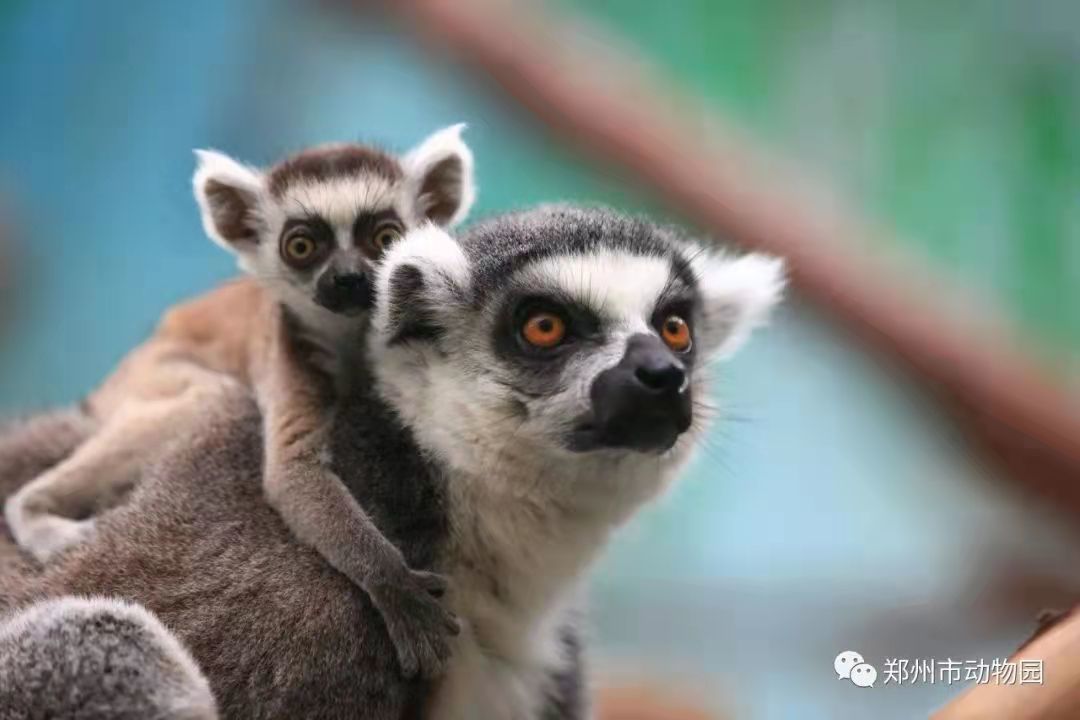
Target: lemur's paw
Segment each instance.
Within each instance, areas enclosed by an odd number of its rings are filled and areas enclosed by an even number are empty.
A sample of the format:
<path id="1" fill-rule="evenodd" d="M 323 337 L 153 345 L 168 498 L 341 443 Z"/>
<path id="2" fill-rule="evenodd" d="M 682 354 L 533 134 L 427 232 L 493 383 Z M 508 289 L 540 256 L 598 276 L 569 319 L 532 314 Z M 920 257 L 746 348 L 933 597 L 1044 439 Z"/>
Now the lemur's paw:
<path id="1" fill-rule="evenodd" d="M 451 653 L 451 638 L 459 633 L 460 628 L 455 615 L 442 606 L 438 599 L 444 595 L 447 588 L 447 581 L 443 576 L 430 572 L 406 570 L 404 574 L 397 577 L 394 582 L 382 584 L 371 596 L 382 614 L 398 656 L 403 674 L 407 677 L 421 676 L 427 678 L 437 677 L 443 673 Z"/>
<path id="2" fill-rule="evenodd" d="M 86 542 L 94 534 L 95 522 L 93 518 L 78 520 L 49 515 L 35 518 L 18 539 L 18 544 L 40 563 L 44 564 L 66 550 Z"/>

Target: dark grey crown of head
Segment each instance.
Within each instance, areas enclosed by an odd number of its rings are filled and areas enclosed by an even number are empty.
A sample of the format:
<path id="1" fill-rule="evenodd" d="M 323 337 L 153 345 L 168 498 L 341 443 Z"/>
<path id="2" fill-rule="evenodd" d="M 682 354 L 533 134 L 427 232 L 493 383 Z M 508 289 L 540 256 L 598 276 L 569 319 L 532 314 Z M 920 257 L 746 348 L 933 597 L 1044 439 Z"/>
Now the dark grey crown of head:
<path id="1" fill-rule="evenodd" d="M 550 204 L 527 210 L 503 214 L 474 224 L 460 235 L 459 240 L 469 260 L 474 289 L 481 301 L 485 292 L 502 284 L 507 275 L 528 264 L 552 256 L 577 255 L 609 250 L 668 259 L 680 274 L 691 275 L 684 251 L 692 243 L 684 234 L 674 227 L 659 224 L 644 217 L 626 214 L 608 207 Z"/>

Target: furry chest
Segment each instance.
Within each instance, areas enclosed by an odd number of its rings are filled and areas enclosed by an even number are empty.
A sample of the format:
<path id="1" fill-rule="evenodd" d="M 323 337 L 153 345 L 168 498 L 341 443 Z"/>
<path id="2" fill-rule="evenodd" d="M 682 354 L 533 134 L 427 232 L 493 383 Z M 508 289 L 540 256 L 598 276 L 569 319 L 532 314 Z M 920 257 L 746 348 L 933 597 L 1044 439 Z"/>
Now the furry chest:
<path id="1" fill-rule="evenodd" d="M 454 655 L 447 672 L 434 691 L 427 716 L 428 720 L 534 720 L 541 717 L 545 699 L 544 691 L 546 672 L 540 658 L 513 661 L 494 657 L 482 649 L 471 629 L 465 626 L 454 650 Z"/>
<path id="2" fill-rule="evenodd" d="M 546 715 L 559 679 L 577 674 L 576 636 L 571 603 L 558 603 L 541 612 L 524 610 L 489 592 L 489 588 L 475 582 L 475 578 L 459 569 L 453 576 L 451 605 L 461 621 L 462 630 L 456 642 L 446 674 L 435 687 L 428 717 L 432 720 L 538 720 Z"/>

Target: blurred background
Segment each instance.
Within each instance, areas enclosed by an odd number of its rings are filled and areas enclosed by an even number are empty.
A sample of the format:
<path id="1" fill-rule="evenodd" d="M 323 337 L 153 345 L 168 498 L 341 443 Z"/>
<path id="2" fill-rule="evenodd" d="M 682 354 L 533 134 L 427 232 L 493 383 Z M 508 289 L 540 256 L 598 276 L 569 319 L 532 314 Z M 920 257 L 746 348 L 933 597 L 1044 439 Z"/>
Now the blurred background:
<path id="1" fill-rule="evenodd" d="M 1029 633 L 1040 608 L 1071 605 L 1080 591 L 1080 541 L 1074 516 L 1007 481 L 965 442 L 930 390 L 835 322 L 828 308 L 795 293 L 772 325 L 719 374 L 723 420 L 682 484 L 620 535 L 599 566 L 591 593 L 594 672 L 605 682 L 650 682 L 695 699 L 718 716 L 761 720 L 922 717 L 960 691 L 959 683 L 882 684 L 886 658 L 975 660 L 1007 657 Z M 417 17 L 376 8 L 291 0 L 193 0 L 183 3 L 0 0 L 0 87 L 8 105 L 0 117 L 0 418 L 73 402 L 106 375 L 122 355 L 147 335 L 164 309 L 234 274 L 232 262 L 203 236 L 190 188 L 194 148 L 215 147 L 257 165 L 307 145 L 332 140 L 365 140 L 403 151 L 438 127 L 464 120 L 481 190 L 475 217 L 550 200 L 598 201 L 686 223 L 672 208 L 617 166 L 589 160 L 490 79 L 416 33 Z M 1080 386 L 1080 29 L 1080 7 L 1066 0 L 1024 3 L 857 0 L 678 0 L 559 0 L 535 6 L 567 22 L 587 22 L 653 69 L 665 87 L 738 128 L 888 231 L 867 242 L 892 243 L 965 293 L 983 313 L 1017 329 L 1023 350 L 1058 376 L 1063 397 Z M 854 649 L 879 669 L 879 686 L 864 690 L 835 678 L 833 658 Z"/>

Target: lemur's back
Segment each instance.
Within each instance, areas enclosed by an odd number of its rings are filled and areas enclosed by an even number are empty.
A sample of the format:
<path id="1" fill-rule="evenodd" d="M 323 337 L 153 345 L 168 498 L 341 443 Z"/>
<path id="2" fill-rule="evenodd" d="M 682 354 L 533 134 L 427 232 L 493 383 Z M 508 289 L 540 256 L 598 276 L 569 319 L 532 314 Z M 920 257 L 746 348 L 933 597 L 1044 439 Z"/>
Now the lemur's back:
<path id="1" fill-rule="evenodd" d="M 315 552 L 296 541 L 278 515 L 263 501 L 261 486 L 261 422 L 254 404 L 241 393 L 232 393 L 205 409 L 204 420 L 193 436 L 152 468 L 126 504 L 101 519 L 96 539 L 56 561 L 44 578 L 25 577 L 14 567 L 0 567 L 0 587 L 18 588 L 15 599 L 89 593 L 117 596 L 146 605 L 184 643 L 210 682 L 223 718 L 398 718 L 424 695 L 423 684 L 403 678 L 382 619 L 367 595 L 327 565 Z M 439 485 L 392 414 L 363 389 L 358 396 L 345 404 L 338 421 L 332 450 L 341 478 L 387 536 L 400 548 L 413 568 L 430 568 L 444 544 L 446 527 Z"/>
<path id="2" fill-rule="evenodd" d="M 167 342 L 176 342 L 184 346 L 194 359 L 209 368 L 230 374 L 248 384 L 252 357 L 258 347 L 265 344 L 268 324 L 272 317 L 273 301 L 265 289 L 251 278 L 239 278 L 169 310 L 164 316 L 155 333 L 155 338 Z"/>

